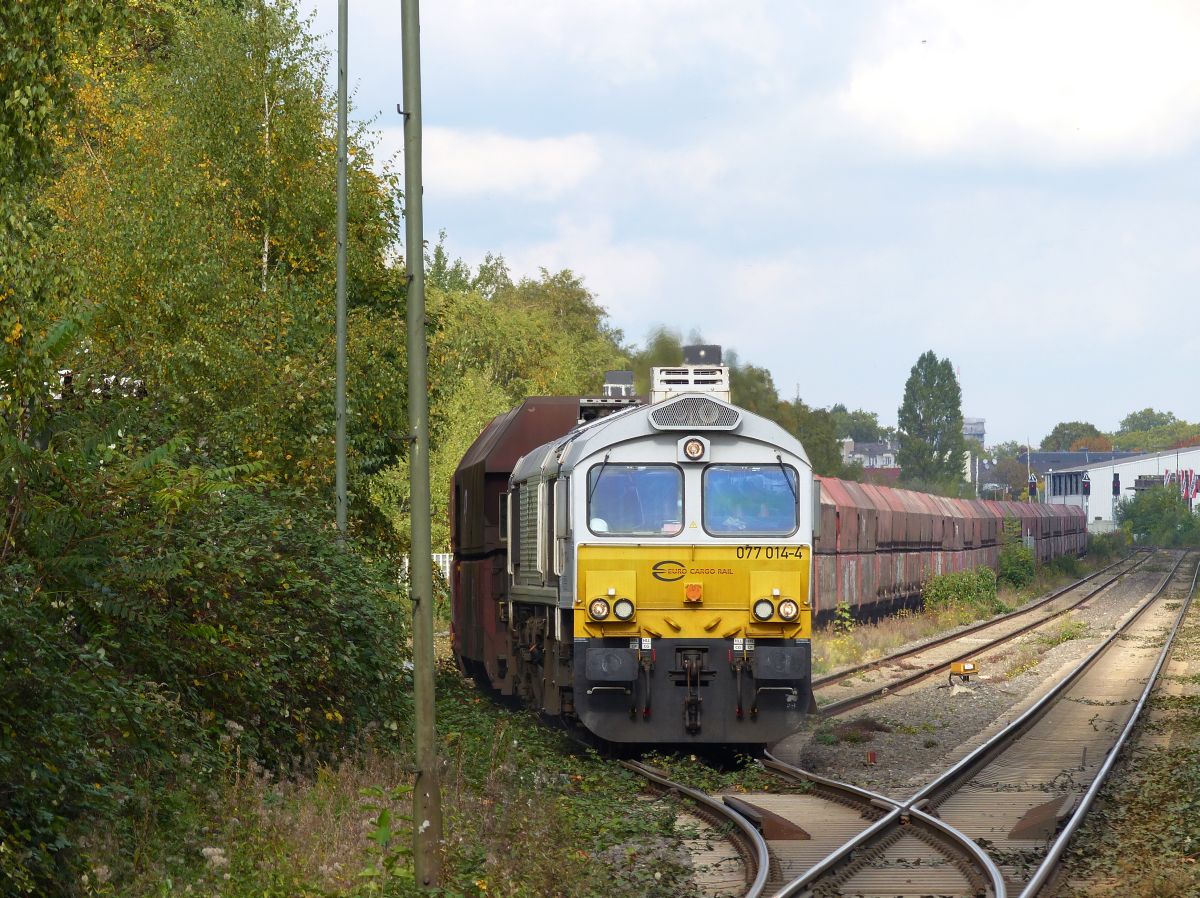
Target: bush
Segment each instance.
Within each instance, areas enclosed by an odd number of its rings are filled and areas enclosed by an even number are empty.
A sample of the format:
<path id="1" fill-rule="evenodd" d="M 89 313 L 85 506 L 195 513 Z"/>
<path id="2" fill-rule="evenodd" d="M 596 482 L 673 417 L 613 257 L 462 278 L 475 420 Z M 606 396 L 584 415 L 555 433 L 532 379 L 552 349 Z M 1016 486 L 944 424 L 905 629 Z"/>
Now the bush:
<path id="1" fill-rule="evenodd" d="M 68 472 L 70 480 L 44 479 L 26 512 L 16 551 L 0 573 L 0 678 L 7 694 L 0 706 L 0 893 L 55 893 L 77 878 L 74 838 L 77 820 L 99 831 L 160 821 L 171 813 L 171 796 L 180 780 L 194 788 L 224 769 L 232 739 L 240 755 L 279 770 L 301 760 L 333 757 L 371 731 L 406 731 L 410 677 L 405 672 L 405 607 L 390 569 L 336 544 L 322 504 L 294 495 L 233 488 L 209 468 L 131 463 L 110 456 L 111 466 Z"/>
<path id="2" fill-rule="evenodd" d="M 1082 566 L 1079 560 L 1075 555 L 1068 554 L 1054 557 L 1046 566 L 1050 571 L 1075 579 L 1082 577 Z"/>
<path id="3" fill-rule="evenodd" d="M 978 616 L 1000 613 L 1009 609 L 997 597 L 997 580 L 995 572 L 986 566 L 977 569 L 942 574 L 932 577 L 924 584 L 922 592 L 925 609 L 932 611 L 968 611 Z"/>
<path id="4" fill-rule="evenodd" d="M 1121 501 L 1116 507 L 1116 521 L 1123 529 L 1127 528 L 1138 542 L 1163 547 L 1200 545 L 1200 518 L 1189 509 L 1188 504 L 1180 495 L 1177 486 L 1156 486 L 1139 492 L 1132 498 Z"/>
<path id="5" fill-rule="evenodd" d="M 1018 589 L 1025 587 L 1033 582 L 1035 574 L 1035 559 L 1032 551 L 1020 543 L 1009 543 L 1000 550 L 998 561 L 999 573 L 999 579 Z"/>
<path id="6" fill-rule="evenodd" d="M 1089 536 L 1088 545 L 1088 554 L 1102 562 L 1126 553 L 1129 547 L 1129 543 L 1125 533 L 1121 530 L 1116 530 L 1111 532 Z"/>

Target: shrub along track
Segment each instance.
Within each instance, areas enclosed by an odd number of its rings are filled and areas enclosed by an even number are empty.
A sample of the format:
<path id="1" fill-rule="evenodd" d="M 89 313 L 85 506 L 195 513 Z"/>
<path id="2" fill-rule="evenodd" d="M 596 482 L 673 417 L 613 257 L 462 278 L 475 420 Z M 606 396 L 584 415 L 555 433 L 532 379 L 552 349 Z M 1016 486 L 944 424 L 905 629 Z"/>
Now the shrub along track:
<path id="1" fill-rule="evenodd" d="M 822 714 L 826 716 L 840 715 L 890 693 L 934 676 L 948 674 L 952 662 L 972 660 L 1027 632 L 1042 626 L 1074 610 L 1139 568 L 1152 556 L 1150 552 L 1137 552 L 1020 609 L 979 623 L 880 659 L 843 670 L 814 680 L 814 690 Z M 851 679 L 857 676 L 865 677 L 861 683 Z M 854 690 L 853 694 L 846 696 L 846 689 Z"/>

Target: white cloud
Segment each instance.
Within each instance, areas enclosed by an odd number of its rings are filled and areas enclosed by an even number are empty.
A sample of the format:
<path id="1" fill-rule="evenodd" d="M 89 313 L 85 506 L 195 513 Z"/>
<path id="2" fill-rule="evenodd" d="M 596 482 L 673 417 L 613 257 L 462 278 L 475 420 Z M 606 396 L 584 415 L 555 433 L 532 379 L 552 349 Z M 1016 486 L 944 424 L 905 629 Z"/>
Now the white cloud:
<path id="1" fill-rule="evenodd" d="M 550 200 L 577 186 L 598 169 L 601 157 L 596 137 L 584 134 L 543 138 L 526 138 L 489 131 L 481 131 L 425 126 L 422 157 L 426 190 L 449 196 L 475 196 L 522 193 L 531 199 Z M 386 128 L 382 130 L 379 158 L 386 159 L 394 154 L 402 171 L 403 166 L 403 128 Z"/>
<path id="2" fill-rule="evenodd" d="M 941 154 L 965 151 L 997 156 L 1014 151 L 1022 155 L 1068 161 L 1154 156 L 1179 151 L 1196 138 L 1200 127 L 1200 6 L 1186 0 L 1130 3 L 1119 0 L 1015 0 L 1007 3 L 955 0 L 910 0 L 890 5 L 873 38 L 864 43 L 837 105 L 862 127 L 920 153 Z"/>
<path id="3" fill-rule="evenodd" d="M 668 76 L 684 68 L 710 64 L 714 57 L 734 57 L 748 64 L 765 64 L 779 48 L 780 37 L 761 1 L 731 5 L 720 0 L 610 0 L 604 3 L 550 2 L 543 0 L 444 0 L 426 7 L 423 31 L 433 47 L 455 52 L 463 64 L 474 67 L 498 61 L 508 69 L 526 60 L 544 63 L 548 57 L 573 68 L 584 68 L 596 81 L 617 85 Z"/>

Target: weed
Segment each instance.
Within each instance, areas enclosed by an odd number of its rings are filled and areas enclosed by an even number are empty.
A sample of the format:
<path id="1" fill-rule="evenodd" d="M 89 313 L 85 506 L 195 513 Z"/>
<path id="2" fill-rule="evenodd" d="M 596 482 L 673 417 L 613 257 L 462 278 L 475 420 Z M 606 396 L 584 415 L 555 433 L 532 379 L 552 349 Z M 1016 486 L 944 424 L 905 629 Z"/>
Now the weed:
<path id="1" fill-rule="evenodd" d="M 834 613 L 833 630 L 836 634 L 843 635 L 849 635 L 854 629 L 856 623 L 854 613 L 849 604 L 843 602 L 837 605 Z"/>
<path id="2" fill-rule="evenodd" d="M 1042 651 L 1039 651 L 1037 645 L 1022 645 L 1014 654 L 1004 674 L 1006 679 L 1013 679 L 1028 671 L 1037 667 L 1040 662 Z"/>
<path id="3" fill-rule="evenodd" d="M 1048 649 L 1072 640 L 1081 638 L 1087 634 L 1088 628 L 1086 623 L 1072 616 L 1068 616 L 1064 618 L 1049 631 L 1039 634 L 1036 639 L 1037 644 Z"/>

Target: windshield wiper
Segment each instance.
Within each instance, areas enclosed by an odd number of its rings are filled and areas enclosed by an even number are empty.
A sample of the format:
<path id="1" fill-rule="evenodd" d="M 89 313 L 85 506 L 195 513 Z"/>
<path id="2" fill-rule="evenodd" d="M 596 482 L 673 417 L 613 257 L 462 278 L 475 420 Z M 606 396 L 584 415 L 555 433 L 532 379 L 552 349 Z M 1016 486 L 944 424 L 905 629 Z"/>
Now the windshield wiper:
<path id="1" fill-rule="evenodd" d="M 781 454 L 777 452 L 776 456 L 778 464 L 783 474 L 785 480 L 793 496 L 794 500 L 798 505 L 798 495 L 795 487 L 792 483 L 787 466 L 783 462 Z"/>
<path id="2" fill-rule="evenodd" d="M 611 453 L 611 451 L 606 453 L 594 481 L 592 482 L 587 495 L 587 504 L 590 509 L 591 500 L 603 474 Z"/>

